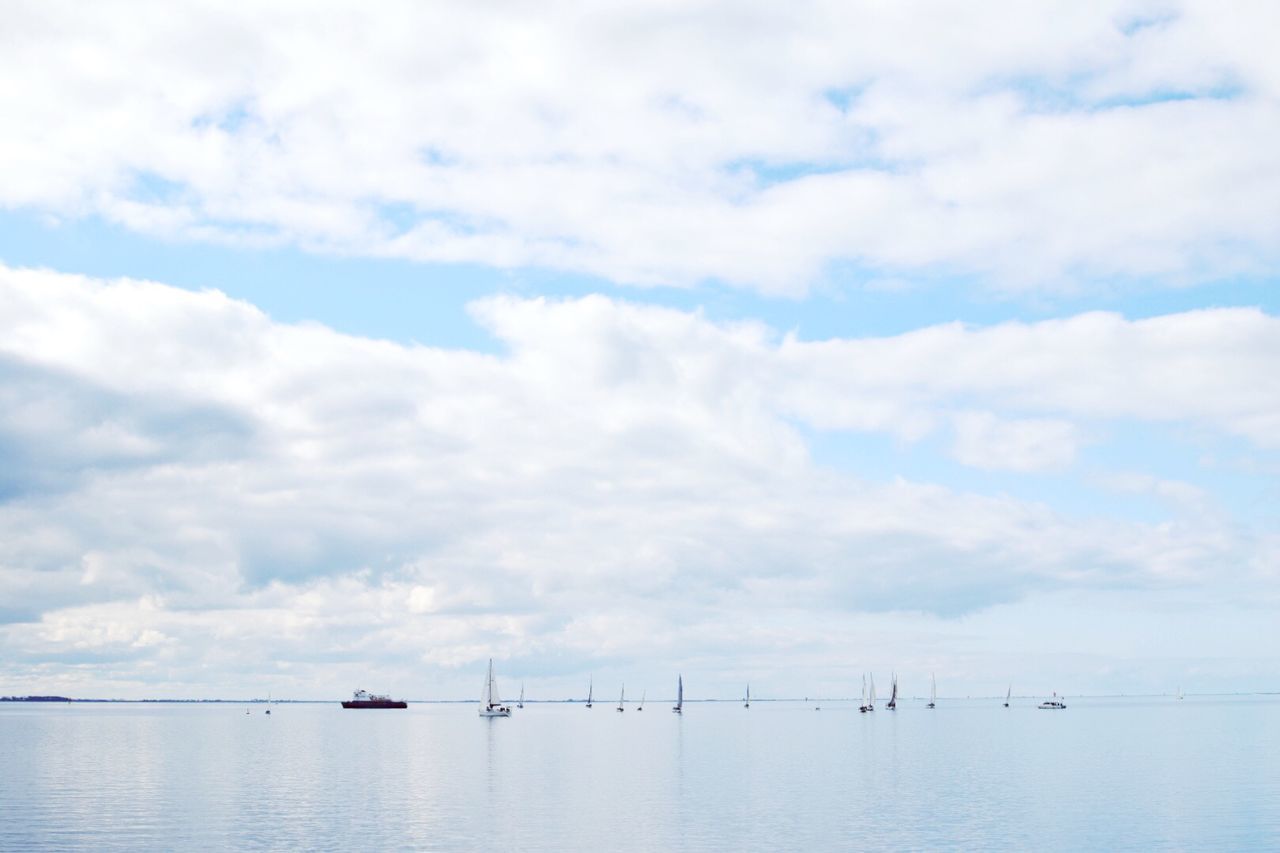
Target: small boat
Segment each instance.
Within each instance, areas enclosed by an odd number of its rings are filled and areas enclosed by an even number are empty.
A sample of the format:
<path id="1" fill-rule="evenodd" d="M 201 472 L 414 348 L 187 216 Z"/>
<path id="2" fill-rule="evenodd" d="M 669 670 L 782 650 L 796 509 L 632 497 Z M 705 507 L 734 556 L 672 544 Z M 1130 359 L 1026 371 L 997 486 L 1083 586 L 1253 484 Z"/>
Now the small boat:
<path id="1" fill-rule="evenodd" d="M 646 692 L 642 691 L 642 696 L 638 706 L 636 710 L 639 711 L 643 711 L 644 702 L 645 698 L 645 693 Z"/>
<path id="2" fill-rule="evenodd" d="M 748 683 L 746 690 L 744 704 L 744 708 L 750 708 L 750 688 Z"/>
<path id="3" fill-rule="evenodd" d="M 933 709 L 936 708 L 936 676 L 931 672 L 931 691 L 930 702 L 925 706 L 929 709 Z"/>
<path id="4" fill-rule="evenodd" d="M 678 677 L 678 688 L 676 705 L 672 709 L 673 713 L 682 714 L 683 696 L 683 690 L 682 675 Z"/>
<path id="5" fill-rule="evenodd" d="M 1184 699 L 1184 695 L 1182 691 L 1180 685 L 1177 689 L 1176 698 L 1178 701 L 1182 701 Z"/>
<path id="6" fill-rule="evenodd" d="M 1004 704 L 1006 708 L 1010 707 L 1011 691 L 1011 683 L 1008 687 L 1006 697 Z"/>
<path id="7" fill-rule="evenodd" d="M 272 709 L 272 701 L 270 692 L 267 700 L 268 706 L 264 713 L 269 716 L 272 712 L 271 707 Z"/>
<path id="8" fill-rule="evenodd" d="M 351 700 L 340 703 L 344 709 L 407 709 L 407 703 L 399 700 L 393 700 L 384 695 L 375 695 L 363 690 L 355 691 Z"/>
<path id="9" fill-rule="evenodd" d="M 511 713 L 511 708 L 502 704 L 497 691 L 492 659 L 490 659 L 485 683 L 480 701 L 478 712 L 480 717 L 509 717 Z"/>
<path id="10" fill-rule="evenodd" d="M 896 710 L 896 699 L 898 691 L 898 686 L 896 672 L 891 675 L 891 697 L 885 708 L 889 710 Z"/>
<path id="11" fill-rule="evenodd" d="M 625 692 L 625 684 L 623 684 L 622 689 L 620 695 L 619 703 L 616 709 L 619 712 L 624 712 L 625 710 L 624 706 Z"/>
<path id="12" fill-rule="evenodd" d="M 869 712 L 873 712 L 876 696 L 875 691 L 874 676 L 872 673 L 869 677 L 870 688 L 869 689 L 869 697 L 866 709 Z"/>
<path id="13" fill-rule="evenodd" d="M 519 698 L 517 704 L 517 708 L 523 709 L 524 705 L 524 685 L 522 681 L 521 688 Z"/>
<path id="14" fill-rule="evenodd" d="M 1051 700 L 1047 700 L 1041 703 L 1038 707 L 1041 709 L 1064 709 L 1067 707 L 1061 698 L 1057 697 L 1055 691 Z"/>
<path id="15" fill-rule="evenodd" d="M 593 681 L 589 679 L 589 688 L 585 706 L 589 709 L 593 707 L 593 702 L 592 698 L 593 690 Z"/>

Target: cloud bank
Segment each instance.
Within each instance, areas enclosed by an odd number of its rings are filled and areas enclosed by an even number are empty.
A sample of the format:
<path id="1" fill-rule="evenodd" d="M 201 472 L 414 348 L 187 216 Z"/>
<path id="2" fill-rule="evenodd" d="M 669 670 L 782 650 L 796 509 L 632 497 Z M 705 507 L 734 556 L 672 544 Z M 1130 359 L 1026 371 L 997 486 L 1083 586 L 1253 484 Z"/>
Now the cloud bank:
<path id="1" fill-rule="evenodd" d="M 760 325 L 712 323 L 700 315 L 594 296 L 566 301 L 493 297 L 473 304 L 473 316 L 504 345 L 500 356 L 344 336 L 317 324 L 282 325 L 246 303 L 135 280 L 103 281 L 45 271 L 0 268 L 0 617 L 9 679 L 52 674 L 74 681 L 80 666 L 115 685 L 192 690 L 185 677 L 230 690 L 267 650 L 306 695 L 332 695 L 372 673 L 421 674 L 471 666 L 491 655 L 544 668 L 547 676 L 643 658 L 733 670 L 732 660 L 843 659 L 885 613 L 910 621 L 969 618 L 1037 596 L 1146 590 L 1247 607 L 1274 601 L 1278 539 L 1204 509 L 1146 522 L 1064 511 L 1045 502 L 873 474 L 870 456 L 835 468 L 813 455 L 814 435 L 884 436 L 912 448 L 937 443 L 962 465 L 1053 477 L 1073 467 L 1080 447 L 1119 423 L 1169 423 L 1271 453 L 1280 423 L 1280 319 L 1252 309 L 1205 310 L 1132 321 L 1108 313 L 980 328 L 947 324 L 893 337 L 802 342 Z M 1197 490 L 1118 470 L 1110 486 L 1197 497 Z"/>
<path id="2" fill-rule="evenodd" d="M 373 14 L 338 6 L 271 2 L 231 9 L 219 4 L 25 4 L 9 10 L 0 43 L 0 206 L 67 219 L 94 216 L 149 235 L 245 245 L 293 245 L 314 251 L 584 272 L 616 281 L 683 286 L 710 279 L 772 293 L 800 294 L 839 268 L 856 278 L 962 276 L 1008 291 L 1190 284 L 1274 270 L 1280 205 L 1280 68 L 1269 37 L 1280 24 L 1273 4 L 1119 0 L 1101 3 L 803 3 L 777 7 L 724 2 L 613 4 L 592 12 L 577 4 L 389 3 Z"/>

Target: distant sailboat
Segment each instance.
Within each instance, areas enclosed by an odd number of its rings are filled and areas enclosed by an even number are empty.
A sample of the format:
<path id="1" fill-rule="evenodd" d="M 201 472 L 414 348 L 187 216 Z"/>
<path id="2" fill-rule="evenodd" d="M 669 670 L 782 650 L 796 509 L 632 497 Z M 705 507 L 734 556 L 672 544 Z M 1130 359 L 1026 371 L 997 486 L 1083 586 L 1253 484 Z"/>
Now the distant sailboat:
<path id="1" fill-rule="evenodd" d="M 636 710 L 639 711 L 643 711 L 644 702 L 645 698 L 645 693 L 646 692 L 642 691 L 642 696 L 638 706 Z"/>
<path id="2" fill-rule="evenodd" d="M 524 705 L 524 685 L 522 681 L 521 688 L 519 698 L 517 704 L 517 708 L 523 709 Z"/>
<path id="3" fill-rule="evenodd" d="M 865 672 L 862 677 L 861 696 L 859 710 L 860 712 L 865 713 L 869 710 L 867 699 L 867 677 Z"/>
<path id="4" fill-rule="evenodd" d="M 932 709 L 936 708 L 936 676 L 931 672 L 931 691 L 930 702 L 927 704 L 927 708 Z"/>
<path id="5" fill-rule="evenodd" d="M 586 702 L 586 708 L 590 709 L 593 705 L 592 699 L 593 687 L 593 681 L 589 679 L 589 685 L 588 696 Z"/>
<path id="6" fill-rule="evenodd" d="M 885 708 L 889 710 L 896 710 L 896 701 L 898 690 L 898 686 L 896 673 L 893 673 L 891 677 L 891 697 Z"/>
<path id="7" fill-rule="evenodd" d="M 619 712 L 624 712 L 625 684 L 623 684 L 622 689 L 620 695 L 619 703 L 616 709 Z"/>
<path id="8" fill-rule="evenodd" d="M 1011 691 L 1011 683 L 1007 690 L 1006 699 L 1004 703 L 1004 707 L 1010 707 Z"/>
<path id="9" fill-rule="evenodd" d="M 269 693 L 267 702 L 268 706 L 264 713 L 269 716 L 272 712 L 271 707 L 272 709 L 272 701 L 270 691 Z"/>
<path id="10" fill-rule="evenodd" d="M 485 684 L 483 689 L 478 714 L 483 717 L 508 717 L 512 714 L 510 707 L 502 705 L 497 690 L 492 659 L 490 659 Z"/>
<path id="11" fill-rule="evenodd" d="M 1180 686 L 1177 689 L 1176 699 L 1179 701 L 1183 700 L 1184 696 Z"/>
<path id="12" fill-rule="evenodd" d="M 869 677 L 870 684 L 869 695 L 869 700 L 867 706 L 867 711 L 870 712 L 874 711 L 875 699 L 876 699 L 874 679 L 874 675 L 872 673 Z"/>
<path id="13" fill-rule="evenodd" d="M 750 688 L 748 683 L 746 690 L 744 704 L 744 708 L 750 708 Z"/>
<path id="14" fill-rule="evenodd" d="M 682 675 L 678 677 L 678 685 L 677 700 L 676 704 L 672 709 L 674 713 L 682 714 L 683 696 L 683 690 Z"/>

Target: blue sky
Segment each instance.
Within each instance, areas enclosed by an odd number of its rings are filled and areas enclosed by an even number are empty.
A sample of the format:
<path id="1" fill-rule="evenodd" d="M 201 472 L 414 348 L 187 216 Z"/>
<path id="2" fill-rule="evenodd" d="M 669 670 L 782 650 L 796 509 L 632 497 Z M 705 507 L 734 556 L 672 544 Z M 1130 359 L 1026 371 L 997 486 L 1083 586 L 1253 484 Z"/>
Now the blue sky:
<path id="1" fill-rule="evenodd" d="M 779 694 L 840 694 L 862 670 L 894 670 L 972 694 L 1017 680 L 1033 692 L 1270 689 L 1279 675 L 1273 619 L 1280 554 L 1280 305 L 1276 304 L 1280 79 L 1260 22 L 1197 3 L 1137 3 L 1078 10 L 977 5 L 963 14 L 918 16 L 873 5 L 772 12 L 708 4 L 679 17 L 642 5 L 589 16 L 495 17 L 465 5 L 406 6 L 374 21 L 353 8 L 280 27 L 294 12 L 164 13 L 134 33 L 110 10 L 28 9 L 16 18 L 2 63 L 31 82 L 0 93 L 9 121 L 0 134 L 0 602 L 0 693 L 329 696 L 361 684 L 417 697 L 468 695 L 486 659 L 548 694 L 570 692 L 587 677 L 659 684 L 680 669 L 712 696 L 748 679 Z M 981 57 L 961 48 L 978 33 L 995 33 Z"/>

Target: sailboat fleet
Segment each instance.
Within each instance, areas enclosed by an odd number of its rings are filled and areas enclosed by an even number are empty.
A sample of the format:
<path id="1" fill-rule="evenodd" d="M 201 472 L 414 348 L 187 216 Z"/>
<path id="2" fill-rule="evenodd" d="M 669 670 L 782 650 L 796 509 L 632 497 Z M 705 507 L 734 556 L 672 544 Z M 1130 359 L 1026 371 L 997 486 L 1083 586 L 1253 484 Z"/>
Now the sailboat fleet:
<path id="1" fill-rule="evenodd" d="M 492 660 L 490 658 L 480 701 L 479 715 L 488 718 L 511 716 L 511 707 L 503 704 L 498 693 Z M 875 711 L 876 697 L 874 674 L 869 673 L 862 676 L 862 688 L 858 711 L 866 713 Z M 897 676 L 894 672 L 891 676 L 891 691 L 889 699 L 885 706 L 887 710 L 896 710 L 899 693 L 899 684 Z M 677 677 L 676 703 L 671 710 L 677 714 L 683 714 L 683 674 Z M 1042 709 L 1066 709 L 1065 702 L 1054 692 L 1053 697 L 1037 706 Z M 935 710 L 937 699 L 936 674 L 930 673 L 930 695 L 926 708 Z M 616 712 L 625 712 L 625 683 L 621 688 Z M 589 679 L 586 707 L 593 707 L 593 679 Z M 749 683 L 744 694 L 743 708 L 750 708 L 751 698 Z M 516 708 L 523 708 L 525 697 L 524 685 L 522 682 Z M 1007 689 L 1003 707 L 1009 707 L 1012 693 L 1011 683 Z M 643 690 L 636 710 L 643 711 L 645 699 Z M 1183 694 L 1179 686 L 1176 696 L 1180 700 Z"/>

